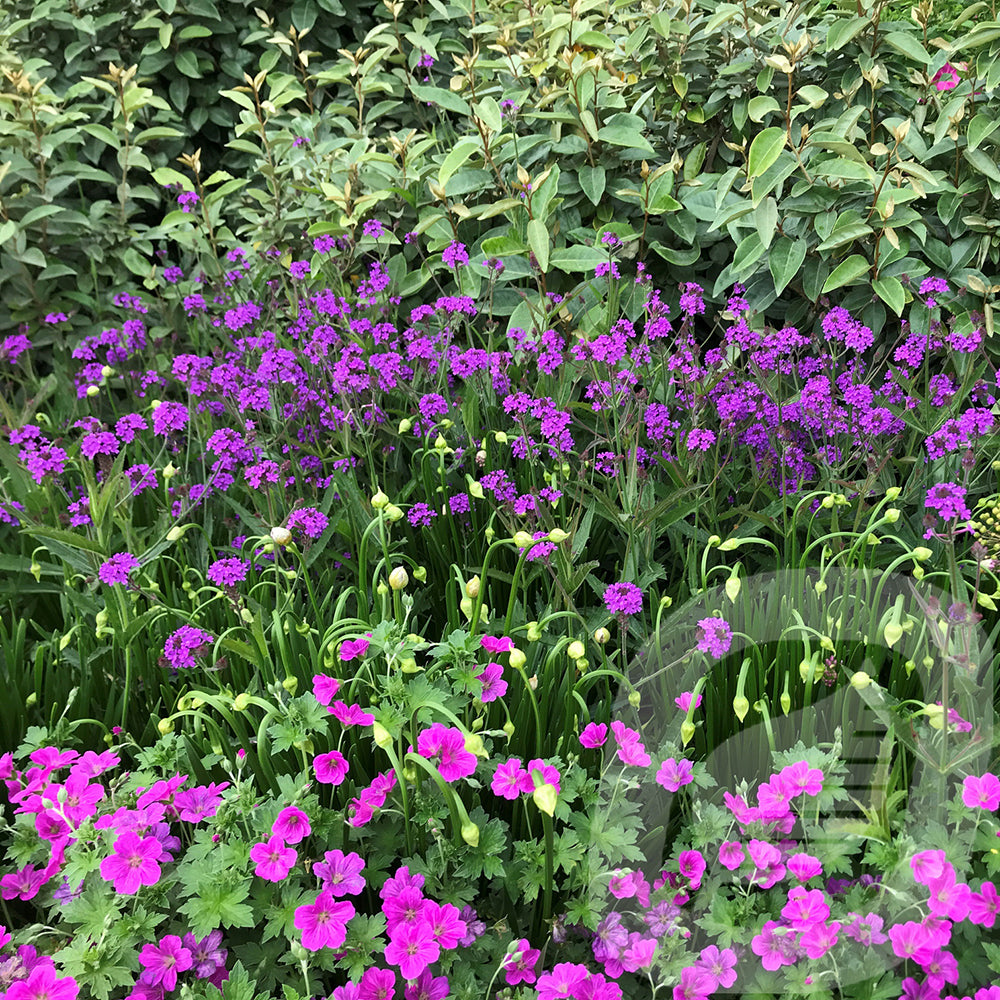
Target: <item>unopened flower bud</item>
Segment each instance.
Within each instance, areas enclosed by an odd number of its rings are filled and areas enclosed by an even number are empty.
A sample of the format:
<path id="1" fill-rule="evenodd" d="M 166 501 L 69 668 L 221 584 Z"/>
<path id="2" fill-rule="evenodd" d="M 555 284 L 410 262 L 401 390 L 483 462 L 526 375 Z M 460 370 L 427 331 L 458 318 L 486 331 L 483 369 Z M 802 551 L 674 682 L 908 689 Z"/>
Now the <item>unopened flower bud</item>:
<path id="1" fill-rule="evenodd" d="M 890 622 L 884 628 L 883 633 L 886 644 L 891 648 L 901 639 L 904 633 L 902 626 L 894 622 Z"/>
<path id="2" fill-rule="evenodd" d="M 922 664 L 926 670 L 930 670 L 934 665 L 934 660 L 932 656 L 928 655 L 922 659 Z"/>
<path id="3" fill-rule="evenodd" d="M 508 437 L 505 432 L 501 431 L 496 431 L 494 435 L 495 442 L 502 444 L 506 444 L 508 440 Z"/>
<path id="4" fill-rule="evenodd" d="M 467 597 L 474 599 L 479 596 L 481 585 L 481 578 L 477 575 L 471 578 L 465 585 L 465 593 Z"/>
<path id="5" fill-rule="evenodd" d="M 509 664 L 514 669 L 520 670 L 524 668 L 526 663 L 527 658 L 523 651 L 522 651 L 516 647 L 509 652 Z"/>
<path id="6" fill-rule="evenodd" d="M 527 623 L 526 634 L 527 640 L 532 643 L 540 640 L 542 636 L 542 631 L 540 625 L 535 621 Z"/>
<path id="7" fill-rule="evenodd" d="M 372 497 L 370 502 L 373 509 L 380 510 L 386 507 L 389 503 L 389 497 L 380 489 Z"/>
<path id="8" fill-rule="evenodd" d="M 401 519 L 405 515 L 402 509 L 396 505 L 390 504 L 385 508 L 384 513 L 386 519 L 390 522 L 395 522 Z"/>
<path id="9" fill-rule="evenodd" d="M 734 712 L 741 723 L 743 722 L 749 710 L 749 703 L 745 696 L 739 695 L 733 699 L 733 706 Z"/>
<path id="10" fill-rule="evenodd" d="M 252 625 L 254 621 L 253 615 L 249 608 L 243 608 L 240 613 L 240 617 L 245 624 Z"/>
<path id="11" fill-rule="evenodd" d="M 834 506 L 835 502 L 834 496 L 831 494 L 827 494 L 829 495 L 824 496 L 821 502 L 821 506 L 826 509 L 830 509 Z"/>
<path id="12" fill-rule="evenodd" d="M 414 658 L 412 657 L 407 657 L 400 660 L 400 668 L 403 673 L 410 674 L 418 672 L 419 668 Z"/>
<path id="13" fill-rule="evenodd" d="M 376 593 L 380 596 L 384 596 L 389 593 L 389 589 L 385 582 L 386 581 L 380 581 L 376 588 Z"/>
<path id="14" fill-rule="evenodd" d="M 632 691 L 628 697 L 629 704 L 634 708 L 639 708 L 641 701 L 641 693 L 638 691 Z"/>
<path id="15" fill-rule="evenodd" d="M 91 398 L 97 396 L 100 392 L 100 388 L 95 385 L 89 385 L 86 390 L 86 396 Z"/>
<path id="16" fill-rule="evenodd" d="M 686 746 L 693 737 L 696 729 L 695 724 L 689 720 L 685 720 L 681 725 L 680 734 L 681 732 L 682 745 Z"/>
<path id="17" fill-rule="evenodd" d="M 779 701 L 783 714 L 787 716 L 790 712 L 791 706 L 791 699 L 790 694 L 785 690 L 780 697 Z"/>
<path id="18" fill-rule="evenodd" d="M 104 365 L 101 370 L 101 374 L 103 378 L 107 378 L 111 376 L 115 373 L 113 368 L 108 365 Z"/>
<path id="19" fill-rule="evenodd" d="M 884 514 L 885 520 L 894 525 L 899 519 L 901 512 L 898 508 L 887 508 Z"/>
<path id="20" fill-rule="evenodd" d="M 709 538 L 707 543 L 708 547 L 716 547 L 720 545 L 722 540 L 720 536 L 716 534 L 712 534 Z"/>
<path id="21" fill-rule="evenodd" d="M 290 943 L 290 950 L 294 959 L 299 962 L 306 962 L 309 958 L 309 953 L 299 941 L 292 939 Z"/>
<path id="22" fill-rule="evenodd" d="M 477 824 L 469 820 L 462 823 L 461 830 L 461 835 L 463 840 L 472 847 L 478 846 L 480 837 L 480 830 Z"/>
<path id="23" fill-rule="evenodd" d="M 508 741 L 511 739 L 514 734 L 515 730 L 514 724 L 509 720 L 508 720 L 503 727 L 503 731 L 507 737 Z"/>
<path id="24" fill-rule="evenodd" d="M 533 800 L 538 808 L 549 816 L 553 816 L 555 807 L 557 802 L 557 794 L 554 786 L 548 783 L 544 783 L 534 790 L 533 795 Z"/>
<path id="25" fill-rule="evenodd" d="M 474 480 L 469 480 L 467 484 L 469 494 L 476 499 L 484 499 L 485 495 L 483 488 L 479 482 Z"/>
<path id="26" fill-rule="evenodd" d="M 270 531 L 269 536 L 276 545 L 283 547 L 287 546 L 292 541 L 292 534 L 286 527 L 280 526 L 274 526 Z"/>
<path id="27" fill-rule="evenodd" d="M 885 495 L 890 502 L 894 501 L 901 495 L 901 488 L 898 486 L 892 486 L 887 489 Z"/>
<path id="28" fill-rule="evenodd" d="M 163 478 L 168 481 L 175 477 L 181 471 L 171 463 L 169 462 L 161 471 Z"/>
<path id="29" fill-rule="evenodd" d="M 393 741 L 391 734 L 385 727 L 376 721 L 373 725 L 373 738 L 376 745 L 383 749 L 390 747 Z"/>
<path id="30" fill-rule="evenodd" d="M 168 532 L 166 537 L 168 542 L 175 542 L 183 538 L 187 530 L 190 525 L 174 525 Z"/>
<path id="31" fill-rule="evenodd" d="M 933 553 L 931 549 L 925 546 L 917 546 L 912 549 L 912 554 L 914 558 L 921 562 L 926 561 L 932 557 Z"/>
<path id="32" fill-rule="evenodd" d="M 553 543 L 560 544 L 570 538 L 570 534 L 566 532 L 562 529 L 557 527 L 551 530 L 548 535 L 548 540 Z"/>
<path id="33" fill-rule="evenodd" d="M 37 692 L 31 692 L 26 699 L 25 702 L 26 707 L 29 708 L 33 707 L 37 702 Z"/>
<path id="34" fill-rule="evenodd" d="M 448 444 L 446 439 L 442 435 L 438 435 L 435 440 L 433 447 L 440 452 L 445 452 L 448 448 Z"/>
<path id="35" fill-rule="evenodd" d="M 414 578 L 417 582 L 422 583 L 426 582 L 427 576 L 427 569 L 423 566 L 419 566 L 413 571 Z"/>
<path id="36" fill-rule="evenodd" d="M 864 671 L 857 671 L 852 676 L 850 680 L 851 686 L 857 690 L 862 690 L 872 684 L 872 679 L 868 673 Z"/>
<path id="37" fill-rule="evenodd" d="M 399 591 L 405 589 L 409 582 L 409 576 L 404 566 L 398 566 L 393 569 L 389 575 L 389 585 L 392 590 Z"/>
<path id="38" fill-rule="evenodd" d="M 595 642 L 600 645 L 604 645 L 611 640 L 611 635 L 608 629 L 604 627 L 601 627 L 594 631 L 593 637 Z"/>
<path id="39" fill-rule="evenodd" d="M 828 587 L 825 581 L 819 579 L 814 586 L 814 589 L 817 595 L 821 595 L 827 591 Z"/>
<path id="40" fill-rule="evenodd" d="M 233 710 L 241 712 L 246 710 L 250 703 L 250 695 L 244 692 L 237 695 L 232 706 Z"/>
<path id="41" fill-rule="evenodd" d="M 30 572 L 37 582 L 39 582 L 42 574 L 42 569 L 41 564 L 33 560 L 30 566 Z"/>
<path id="42" fill-rule="evenodd" d="M 299 682 L 297 677 L 288 674 L 281 683 L 284 690 L 294 696 Z"/>
<path id="43" fill-rule="evenodd" d="M 531 546 L 534 541 L 532 535 L 525 531 L 519 531 L 514 534 L 513 539 L 514 544 L 520 549 L 525 549 Z"/>
<path id="44" fill-rule="evenodd" d="M 173 731 L 174 727 L 173 722 L 168 719 L 163 719 L 158 723 L 157 728 L 161 735 L 165 735 Z"/>
<path id="45" fill-rule="evenodd" d="M 578 640 L 574 640 L 569 645 L 567 649 L 567 654 L 570 659 L 577 660 L 585 655 L 585 647 L 583 643 Z"/>

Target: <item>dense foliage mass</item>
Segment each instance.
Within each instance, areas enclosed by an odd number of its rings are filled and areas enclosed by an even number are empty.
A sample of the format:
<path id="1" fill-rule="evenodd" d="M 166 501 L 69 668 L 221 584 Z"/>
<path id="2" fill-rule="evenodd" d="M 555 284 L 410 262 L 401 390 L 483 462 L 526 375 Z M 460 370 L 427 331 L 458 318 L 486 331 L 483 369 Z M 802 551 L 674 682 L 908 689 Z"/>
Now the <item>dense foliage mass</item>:
<path id="1" fill-rule="evenodd" d="M 318 0 L 268 6 L 163 0 L 150 8 L 15 1 L 0 14 L 0 289 L 0 778 L 5 786 L 0 873 L 0 1000 L 313 1000 L 609 1000 L 725 996 L 1000 1000 L 996 873 L 1000 867 L 997 647 L 1000 630 L 1000 378 L 994 332 L 1000 24 L 992 7 L 720 4 L 425 2 L 358 6 Z"/>

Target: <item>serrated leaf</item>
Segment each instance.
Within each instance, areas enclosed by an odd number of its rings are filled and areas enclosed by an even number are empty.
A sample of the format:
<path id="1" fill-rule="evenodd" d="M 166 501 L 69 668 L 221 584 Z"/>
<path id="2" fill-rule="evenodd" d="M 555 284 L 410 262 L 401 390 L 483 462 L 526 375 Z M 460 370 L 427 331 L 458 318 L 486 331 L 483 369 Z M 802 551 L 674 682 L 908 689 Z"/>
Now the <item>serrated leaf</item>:
<path id="1" fill-rule="evenodd" d="M 786 139 L 785 129 L 778 127 L 772 127 L 764 130 L 756 136 L 751 144 L 748 156 L 748 175 L 750 179 L 760 176 L 772 165 L 776 162 L 785 145 Z"/>
<path id="2" fill-rule="evenodd" d="M 855 282 L 857 278 L 869 271 L 870 265 L 866 258 L 859 254 L 853 254 L 840 263 L 829 276 L 821 289 L 823 294 L 847 284 Z"/>

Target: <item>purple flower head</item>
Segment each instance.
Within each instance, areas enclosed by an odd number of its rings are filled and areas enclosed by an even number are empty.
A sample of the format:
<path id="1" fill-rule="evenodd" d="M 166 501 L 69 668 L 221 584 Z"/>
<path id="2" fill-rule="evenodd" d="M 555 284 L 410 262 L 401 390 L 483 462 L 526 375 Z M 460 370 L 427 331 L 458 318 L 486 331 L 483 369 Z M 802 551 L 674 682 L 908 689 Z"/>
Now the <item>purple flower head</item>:
<path id="1" fill-rule="evenodd" d="M 925 503 L 925 508 L 936 510 L 944 520 L 961 519 L 967 519 L 972 516 L 966 504 L 966 490 L 953 482 L 935 484 L 928 492 Z"/>
<path id="2" fill-rule="evenodd" d="M 167 638 L 164 648 L 164 658 L 174 669 L 191 668 L 195 666 L 195 658 L 204 654 L 214 644 L 215 638 L 209 633 L 194 626 L 186 625 L 178 629 Z"/>
<path id="3" fill-rule="evenodd" d="M 198 194 L 193 191 L 184 191 L 176 199 L 183 213 L 191 213 L 200 200 Z"/>
<path id="4" fill-rule="evenodd" d="M 211 564 L 206 574 L 209 581 L 220 587 L 234 587 L 245 580 L 250 567 L 249 561 L 236 557 L 227 557 L 216 561 Z"/>
<path id="5" fill-rule="evenodd" d="M 720 618 L 710 617 L 700 620 L 697 624 L 699 635 L 697 645 L 698 650 L 719 659 L 729 651 L 732 640 L 732 633 L 729 624 Z"/>
<path id="6" fill-rule="evenodd" d="M 446 247 L 442 253 L 442 261 L 449 267 L 456 270 L 458 267 L 468 265 L 469 259 L 465 245 L 457 241 L 454 241 Z"/>
<path id="7" fill-rule="evenodd" d="M 111 556 L 108 560 L 101 564 L 98 573 L 99 578 L 103 583 L 111 585 L 128 583 L 129 574 L 140 566 L 139 560 L 133 555 L 127 552 L 122 552 Z"/>
<path id="8" fill-rule="evenodd" d="M 627 582 L 621 582 L 610 585 L 604 592 L 604 603 L 609 612 L 613 614 L 620 614 L 624 616 L 638 614 L 642 609 L 642 603 L 643 595 L 641 590 L 634 584 Z"/>

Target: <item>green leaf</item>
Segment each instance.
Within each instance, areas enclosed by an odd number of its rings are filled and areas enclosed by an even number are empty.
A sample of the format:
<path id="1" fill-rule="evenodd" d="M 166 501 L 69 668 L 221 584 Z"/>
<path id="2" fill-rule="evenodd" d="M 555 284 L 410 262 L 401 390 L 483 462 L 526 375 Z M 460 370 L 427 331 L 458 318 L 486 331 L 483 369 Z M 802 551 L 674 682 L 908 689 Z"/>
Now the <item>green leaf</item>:
<path id="1" fill-rule="evenodd" d="M 652 155 L 655 151 L 646 138 L 636 129 L 626 125 L 610 124 L 599 128 L 597 135 L 598 140 L 620 147 L 640 149 Z"/>
<path id="2" fill-rule="evenodd" d="M 853 254 L 840 263 L 829 276 L 822 287 L 823 294 L 847 284 L 854 283 L 860 277 L 869 271 L 870 265 L 867 259 L 859 254 Z"/>
<path id="3" fill-rule="evenodd" d="M 466 101 L 451 91 L 443 88 L 413 84 L 411 90 L 414 96 L 420 101 L 434 105 L 455 113 L 468 116 L 471 109 Z"/>
<path id="4" fill-rule="evenodd" d="M 768 95 L 759 95 L 750 99 L 748 106 L 748 117 L 756 123 L 760 123 L 768 113 L 779 111 L 781 106 L 775 98 Z"/>
<path id="5" fill-rule="evenodd" d="M 868 22 L 868 18 L 855 16 L 849 19 L 839 19 L 834 20 L 827 34 L 826 52 L 833 52 L 843 47 L 864 29 Z"/>
<path id="6" fill-rule="evenodd" d="M 820 107 L 825 101 L 829 95 L 828 91 L 816 85 L 806 85 L 799 88 L 796 94 L 797 97 L 808 104 L 810 108 L 814 109 Z"/>
<path id="7" fill-rule="evenodd" d="M 478 147 L 478 141 L 471 139 L 464 139 L 457 144 L 448 154 L 440 167 L 438 183 L 446 188 L 448 181 L 468 160 L 476 151 Z"/>
<path id="8" fill-rule="evenodd" d="M 981 150 L 967 147 L 963 152 L 963 156 L 972 167 L 985 176 L 995 181 L 1000 181 L 1000 171 L 993 160 L 985 153 Z"/>
<path id="9" fill-rule="evenodd" d="M 179 185 L 186 190 L 193 190 L 193 186 L 190 180 L 183 174 L 172 168 L 163 166 L 156 169 L 152 172 L 152 177 L 157 184 L 164 186 L 172 184 Z"/>
<path id="10" fill-rule="evenodd" d="M 597 265 L 607 260 L 607 254 L 597 248 L 577 245 L 553 251 L 550 256 L 550 262 L 554 267 L 567 273 L 577 273 L 591 271 L 595 269 Z"/>
<path id="11" fill-rule="evenodd" d="M 498 104 L 494 98 L 488 96 L 473 105 L 473 110 L 492 131 L 496 133 L 500 132 L 502 128 L 502 115 Z"/>
<path id="12" fill-rule="evenodd" d="M 968 149 L 973 150 L 1000 125 L 1000 118 L 994 118 L 978 113 L 969 123 L 967 135 Z"/>
<path id="13" fill-rule="evenodd" d="M 197 79 L 200 79 L 202 75 L 199 70 L 197 56 L 189 50 L 181 50 L 176 54 L 174 62 L 177 69 L 186 76 Z"/>
<path id="14" fill-rule="evenodd" d="M 897 278 L 881 276 L 872 282 L 872 288 L 881 299 L 895 312 L 897 316 L 901 316 L 905 303 L 905 292 L 901 283 Z"/>
<path id="15" fill-rule="evenodd" d="M 83 131 L 99 139 L 108 145 L 117 148 L 120 144 L 119 138 L 111 129 L 99 123 L 91 122 L 82 126 Z"/>
<path id="16" fill-rule="evenodd" d="M 757 232 L 764 249 L 769 248 L 777 226 L 778 216 L 778 207 L 774 197 L 766 197 L 757 207 L 755 213 L 755 224 L 757 228 Z"/>
<path id="17" fill-rule="evenodd" d="M 764 130 L 756 136 L 751 144 L 748 156 L 748 173 L 750 178 L 758 177 L 777 161 L 785 145 L 786 137 L 785 129 L 778 127 L 772 127 Z"/>
<path id="18" fill-rule="evenodd" d="M 606 172 L 604 167 L 600 165 L 593 166 L 585 165 L 578 170 L 578 178 L 582 189 L 593 205 L 598 205 L 606 187 Z"/>
<path id="19" fill-rule="evenodd" d="M 8 220 L 0 224 L 0 245 L 1 245 L 14 236 L 18 231 L 17 223 L 12 220 Z"/>
<path id="20" fill-rule="evenodd" d="M 594 30 L 587 30 L 576 37 L 575 43 L 592 49 L 596 48 L 615 49 L 615 42 L 604 33 Z"/>
<path id="21" fill-rule="evenodd" d="M 527 234 L 529 245 L 537 260 L 542 273 L 547 273 L 549 264 L 549 232 L 544 222 L 539 219 L 532 219 L 527 225 Z"/>
<path id="22" fill-rule="evenodd" d="M 738 273 L 754 265 L 763 254 L 765 249 L 757 232 L 753 232 L 743 238 L 736 249 L 732 264 L 733 270 Z"/>
<path id="23" fill-rule="evenodd" d="M 884 38 L 884 42 L 897 51 L 911 59 L 923 65 L 930 63 L 931 57 L 924 47 L 912 34 L 901 31 L 888 33 Z"/>
<path id="24" fill-rule="evenodd" d="M 799 271 L 805 259 L 807 247 L 806 241 L 802 239 L 795 240 L 782 236 L 778 240 L 770 252 L 768 260 L 769 268 L 774 279 L 776 295 L 780 295 L 792 279 Z"/>

